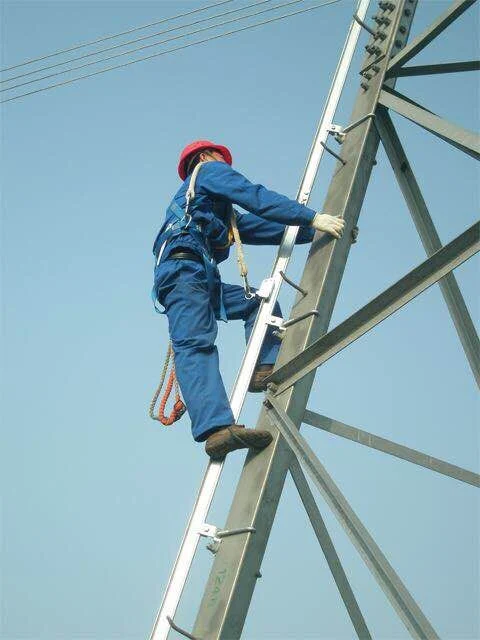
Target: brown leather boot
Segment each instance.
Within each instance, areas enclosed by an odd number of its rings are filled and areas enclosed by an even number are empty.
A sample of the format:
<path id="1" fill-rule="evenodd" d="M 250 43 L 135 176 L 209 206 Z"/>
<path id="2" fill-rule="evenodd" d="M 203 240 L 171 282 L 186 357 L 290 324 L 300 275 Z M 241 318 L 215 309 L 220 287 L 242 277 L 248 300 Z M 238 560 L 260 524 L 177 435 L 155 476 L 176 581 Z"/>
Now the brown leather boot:
<path id="1" fill-rule="evenodd" d="M 271 433 L 265 430 L 261 430 L 245 429 L 244 425 L 238 425 L 234 424 L 221 429 L 215 432 L 208 437 L 206 441 L 205 450 L 212 460 L 217 460 L 222 459 L 231 451 L 244 448 L 259 450 L 263 449 L 269 445 L 273 439 Z"/>
<path id="2" fill-rule="evenodd" d="M 258 393 L 266 390 L 265 379 L 271 375 L 274 368 L 274 364 L 263 364 L 256 367 L 252 376 L 248 390 L 249 392 Z"/>

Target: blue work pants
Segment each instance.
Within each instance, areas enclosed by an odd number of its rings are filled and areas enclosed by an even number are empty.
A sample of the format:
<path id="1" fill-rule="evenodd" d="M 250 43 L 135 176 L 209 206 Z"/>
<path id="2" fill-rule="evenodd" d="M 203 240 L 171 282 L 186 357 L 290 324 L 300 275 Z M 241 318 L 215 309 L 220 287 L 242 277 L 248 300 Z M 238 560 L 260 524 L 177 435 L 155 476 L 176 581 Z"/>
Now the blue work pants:
<path id="1" fill-rule="evenodd" d="M 204 265 L 193 260 L 174 259 L 163 261 L 156 273 L 156 294 L 159 302 L 165 309 L 169 324 L 169 331 L 175 357 L 176 374 L 191 421 L 193 437 L 198 442 L 205 440 L 210 434 L 222 427 L 235 422 L 219 369 L 218 351 L 216 346 L 218 307 L 220 298 L 218 286 L 221 288 L 227 319 L 232 320 L 240 319 L 244 321 L 246 342 L 251 333 L 260 303 L 260 298 L 245 299 L 243 288 L 237 285 L 225 284 L 218 281 L 214 291 L 209 289 Z M 272 335 L 273 327 L 269 327 L 257 364 L 274 364 L 280 345 L 279 339 Z M 278 317 L 282 314 L 277 304 L 274 311 Z"/>

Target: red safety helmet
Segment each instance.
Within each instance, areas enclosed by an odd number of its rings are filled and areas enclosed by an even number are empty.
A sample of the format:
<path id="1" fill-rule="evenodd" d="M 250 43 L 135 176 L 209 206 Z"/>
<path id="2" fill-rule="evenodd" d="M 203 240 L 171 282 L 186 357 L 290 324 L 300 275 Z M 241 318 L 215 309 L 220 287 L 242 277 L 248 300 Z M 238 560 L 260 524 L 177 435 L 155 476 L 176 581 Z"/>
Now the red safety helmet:
<path id="1" fill-rule="evenodd" d="M 197 140 L 186 146 L 181 153 L 178 166 L 178 173 L 182 181 L 186 179 L 187 175 L 187 168 L 188 162 L 192 155 L 201 151 L 212 149 L 219 152 L 223 157 L 226 163 L 230 165 L 232 164 L 232 155 L 228 148 L 224 146 L 216 144 L 208 140 Z"/>

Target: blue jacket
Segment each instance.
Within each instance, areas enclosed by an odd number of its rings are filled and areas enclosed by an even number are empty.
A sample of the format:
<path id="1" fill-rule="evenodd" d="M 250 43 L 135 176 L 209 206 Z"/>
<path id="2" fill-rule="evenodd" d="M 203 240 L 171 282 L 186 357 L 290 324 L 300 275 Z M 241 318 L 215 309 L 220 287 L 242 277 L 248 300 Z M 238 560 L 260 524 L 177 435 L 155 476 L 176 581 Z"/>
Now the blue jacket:
<path id="1" fill-rule="evenodd" d="M 254 184 L 226 163 L 213 161 L 205 163 L 200 169 L 195 184 L 195 197 L 188 208 L 191 219 L 185 220 L 186 193 L 190 182 L 190 175 L 186 178 L 167 209 L 165 220 L 154 242 L 153 251 L 156 258 L 155 279 L 152 297 L 156 298 L 157 282 L 162 278 L 162 265 L 173 251 L 186 249 L 203 257 L 212 291 L 220 280 L 216 265 L 228 257 L 230 249 L 229 226 L 232 205 L 238 205 L 249 213 L 237 212 L 237 224 L 242 242 L 255 245 L 280 245 L 287 224 L 301 227 L 297 236 L 297 243 L 307 243 L 312 241 L 314 233 L 311 223 L 316 212 L 259 184 Z"/>
<path id="2" fill-rule="evenodd" d="M 194 202 L 190 204 L 189 212 L 192 216 L 191 232 L 173 236 L 167 229 L 168 225 L 176 222 L 178 218 L 171 205 L 184 211 L 186 203 L 186 193 L 190 180 L 190 176 L 184 181 L 167 210 L 165 221 L 160 230 L 154 243 L 153 252 L 157 255 L 166 239 L 168 241 L 161 256 L 161 261 L 165 260 L 172 251 L 184 247 L 201 255 L 205 251 L 219 263 L 226 259 L 229 253 L 229 242 L 228 235 L 231 204 L 240 206 L 249 213 L 237 212 L 237 223 L 241 239 L 245 244 L 276 245 L 281 242 L 286 225 L 301 226 L 297 239 L 298 243 L 312 242 L 314 232 L 311 226 L 315 211 L 258 184 L 254 184 L 226 163 L 213 161 L 205 163 L 201 168 L 196 181 Z"/>

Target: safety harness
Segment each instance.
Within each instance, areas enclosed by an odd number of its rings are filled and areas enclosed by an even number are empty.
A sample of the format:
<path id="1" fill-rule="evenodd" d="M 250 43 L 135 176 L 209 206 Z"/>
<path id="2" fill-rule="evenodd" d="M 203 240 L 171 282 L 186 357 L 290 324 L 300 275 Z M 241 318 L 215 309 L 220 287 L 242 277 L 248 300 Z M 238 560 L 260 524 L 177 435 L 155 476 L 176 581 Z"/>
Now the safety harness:
<path id="1" fill-rule="evenodd" d="M 167 426 L 171 425 L 182 417 L 186 410 L 186 406 L 181 399 L 178 382 L 175 371 L 174 354 L 171 340 L 168 345 L 164 365 L 158 385 L 149 407 L 149 416 Z M 162 232 L 162 236 L 167 233 L 167 237 L 160 246 L 157 256 L 156 265 L 158 266 L 167 243 L 172 239 L 186 233 L 198 234 L 201 246 L 205 241 L 201 226 L 193 221 L 192 216 L 189 212 L 190 206 L 195 197 L 195 184 L 200 169 L 205 163 L 200 162 L 194 167 L 186 194 L 186 205 L 184 211 L 174 200 L 169 207 L 169 211 L 174 214 L 176 220 L 168 224 Z M 229 244 L 236 244 L 237 261 L 245 292 L 245 298 L 250 299 L 255 297 L 255 293 L 250 287 L 248 280 L 248 269 L 237 224 L 236 212 L 232 206 L 230 218 Z M 217 268 L 214 258 L 206 251 L 202 251 L 209 288 L 213 285 L 213 270 Z M 175 401 L 170 416 L 165 416 L 165 408 L 173 388 L 175 388 Z M 157 415 L 155 415 L 155 407 L 165 381 L 170 361 L 171 368 L 164 394 L 160 403 Z M 220 317 L 226 320 L 226 315 L 222 300 L 220 298 Z M 152 290 L 152 297 L 156 311 L 161 312 L 157 306 L 156 294 Z"/>

